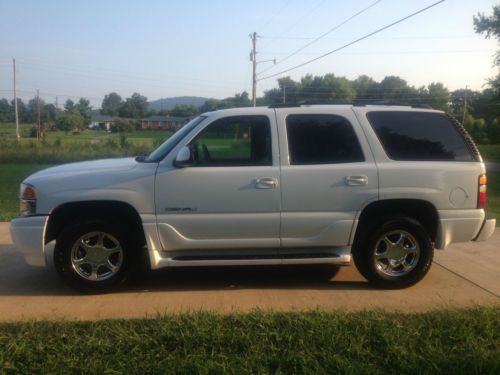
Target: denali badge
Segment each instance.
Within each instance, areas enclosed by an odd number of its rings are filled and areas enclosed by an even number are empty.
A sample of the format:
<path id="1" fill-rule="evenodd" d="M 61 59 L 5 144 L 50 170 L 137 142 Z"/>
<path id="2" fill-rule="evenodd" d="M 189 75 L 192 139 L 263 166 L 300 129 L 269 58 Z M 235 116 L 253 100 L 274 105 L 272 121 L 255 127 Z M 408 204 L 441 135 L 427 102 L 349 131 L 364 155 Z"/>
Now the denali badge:
<path id="1" fill-rule="evenodd" d="M 178 212 L 176 213 L 183 212 L 196 212 L 197 210 L 197 208 L 185 207 L 167 207 L 166 209 L 165 207 L 165 212 Z"/>

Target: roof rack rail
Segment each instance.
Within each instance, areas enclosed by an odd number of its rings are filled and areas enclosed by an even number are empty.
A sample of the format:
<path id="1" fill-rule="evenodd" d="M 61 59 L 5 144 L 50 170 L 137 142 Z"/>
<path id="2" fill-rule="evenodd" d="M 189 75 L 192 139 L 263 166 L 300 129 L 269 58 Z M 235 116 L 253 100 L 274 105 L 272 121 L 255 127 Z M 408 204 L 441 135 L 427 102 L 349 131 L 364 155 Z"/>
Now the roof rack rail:
<path id="1" fill-rule="evenodd" d="M 268 106 L 268 108 L 281 108 L 296 107 L 300 107 L 301 105 L 302 104 L 294 103 L 276 103 Z"/>
<path id="2" fill-rule="evenodd" d="M 405 106 L 414 108 L 429 109 L 433 109 L 433 107 L 428 104 L 421 103 L 421 104 L 412 103 L 401 101 L 389 99 L 384 100 L 374 99 L 355 99 L 353 102 L 353 106 L 379 105 L 394 106 Z"/>
<path id="3" fill-rule="evenodd" d="M 351 104 L 351 102 L 344 100 L 338 100 L 332 99 L 334 100 L 304 100 L 296 102 L 284 103 L 275 103 L 268 106 L 268 108 L 280 108 L 295 107 L 299 107 L 303 105 L 342 105 Z"/>

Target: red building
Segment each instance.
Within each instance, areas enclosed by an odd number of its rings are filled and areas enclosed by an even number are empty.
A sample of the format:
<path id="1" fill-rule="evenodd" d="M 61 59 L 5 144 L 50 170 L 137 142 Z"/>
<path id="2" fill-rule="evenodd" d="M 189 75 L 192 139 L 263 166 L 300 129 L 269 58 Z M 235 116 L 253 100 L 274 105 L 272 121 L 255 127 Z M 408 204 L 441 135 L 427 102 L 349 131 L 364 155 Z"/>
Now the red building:
<path id="1" fill-rule="evenodd" d="M 161 116 L 152 116 L 147 118 L 141 119 L 141 125 L 142 129 L 149 130 L 173 130 L 173 131 L 177 130 L 187 123 L 191 118 L 187 117 Z"/>

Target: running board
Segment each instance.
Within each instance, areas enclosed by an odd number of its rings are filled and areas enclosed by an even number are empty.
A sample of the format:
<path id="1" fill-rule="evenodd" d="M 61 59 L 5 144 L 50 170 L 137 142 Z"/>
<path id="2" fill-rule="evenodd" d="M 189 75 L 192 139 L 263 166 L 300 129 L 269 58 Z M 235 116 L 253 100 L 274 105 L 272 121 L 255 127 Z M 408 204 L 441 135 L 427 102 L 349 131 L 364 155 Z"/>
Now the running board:
<path id="1" fill-rule="evenodd" d="M 173 257 L 163 257 L 158 260 L 155 268 L 172 267 L 201 266 L 222 266 L 267 265 L 282 265 L 305 264 L 330 264 L 342 266 L 349 265 L 351 261 L 350 247 L 342 248 L 328 249 L 327 251 L 315 252 L 315 250 L 307 251 L 300 249 L 283 250 L 278 254 L 209 254 L 183 255 L 177 254 Z"/>

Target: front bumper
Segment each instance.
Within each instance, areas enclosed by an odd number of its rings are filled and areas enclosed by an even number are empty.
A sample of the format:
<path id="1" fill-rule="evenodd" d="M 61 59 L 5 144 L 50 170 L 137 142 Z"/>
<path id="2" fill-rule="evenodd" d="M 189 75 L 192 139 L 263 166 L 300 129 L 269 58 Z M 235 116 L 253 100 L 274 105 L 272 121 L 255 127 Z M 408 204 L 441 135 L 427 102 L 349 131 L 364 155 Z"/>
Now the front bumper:
<path id="1" fill-rule="evenodd" d="M 46 262 L 44 248 L 44 242 L 45 230 L 48 219 L 48 216 L 30 216 L 26 217 L 20 217 L 11 221 L 10 228 L 10 233 L 17 251 L 21 253 L 28 264 L 34 266 L 45 266 Z"/>
<path id="2" fill-rule="evenodd" d="M 474 241 L 485 241 L 489 239 L 491 237 L 495 230 L 496 226 L 496 219 L 494 218 L 485 218 L 485 219 L 481 228 L 478 234 L 473 240 Z"/>

